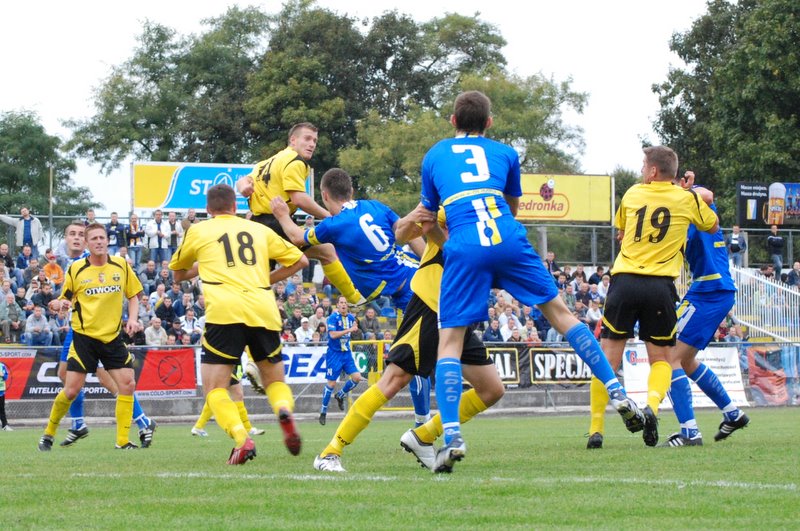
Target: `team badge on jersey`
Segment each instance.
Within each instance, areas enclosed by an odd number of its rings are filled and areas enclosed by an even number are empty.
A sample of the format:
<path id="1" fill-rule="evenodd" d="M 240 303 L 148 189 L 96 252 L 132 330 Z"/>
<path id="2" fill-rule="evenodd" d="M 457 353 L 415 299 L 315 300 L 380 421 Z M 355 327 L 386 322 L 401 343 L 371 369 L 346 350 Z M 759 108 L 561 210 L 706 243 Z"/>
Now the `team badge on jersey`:
<path id="1" fill-rule="evenodd" d="M 118 273 L 114 273 L 112 276 L 113 281 L 115 282 L 119 282 L 121 279 L 121 275 Z"/>

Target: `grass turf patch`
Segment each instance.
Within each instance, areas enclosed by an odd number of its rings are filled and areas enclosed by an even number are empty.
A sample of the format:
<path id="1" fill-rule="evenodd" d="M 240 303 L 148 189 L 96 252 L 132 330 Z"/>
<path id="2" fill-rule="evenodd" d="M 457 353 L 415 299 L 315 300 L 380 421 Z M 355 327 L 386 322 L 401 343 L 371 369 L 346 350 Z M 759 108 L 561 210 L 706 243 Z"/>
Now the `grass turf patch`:
<path id="1" fill-rule="evenodd" d="M 797 472 L 800 468 L 800 408 L 750 409 L 751 426 L 716 444 L 712 439 L 722 415 L 716 412 L 699 412 L 698 419 L 706 445 L 692 448 L 645 448 L 640 435 L 627 433 L 617 415 L 608 414 L 604 450 L 585 450 L 588 416 L 482 417 L 462 427 L 469 453 L 450 475 L 432 475 L 399 447 L 399 439 L 411 421 L 377 419 L 343 453 L 344 475 L 314 471 L 312 461 L 335 432 L 336 422 L 321 427 L 314 420 L 299 423 L 305 446 L 300 457 L 291 457 L 283 446 L 278 424 L 262 425 L 268 432 L 255 438 L 258 456 L 243 466 L 225 465 L 233 442 L 213 423 L 208 426 L 209 438 L 191 437 L 190 426 L 160 424 L 150 450 L 115 451 L 113 427 L 92 427 L 91 436 L 66 449 L 57 446 L 67 430 L 60 429 L 53 451 L 41 454 L 36 448 L 41 429 L 23 429 L 0 433 L 0 451 L 4 481 L 0 482 L 0 520 L 4 528 L 199 528 L 382 528 L 539 528 L 564 527 L 625 528 L 693 528 L 795 527 L 800 497 Z M 661 413 L 661 441 L 678 428 L 671 411 Z"/>

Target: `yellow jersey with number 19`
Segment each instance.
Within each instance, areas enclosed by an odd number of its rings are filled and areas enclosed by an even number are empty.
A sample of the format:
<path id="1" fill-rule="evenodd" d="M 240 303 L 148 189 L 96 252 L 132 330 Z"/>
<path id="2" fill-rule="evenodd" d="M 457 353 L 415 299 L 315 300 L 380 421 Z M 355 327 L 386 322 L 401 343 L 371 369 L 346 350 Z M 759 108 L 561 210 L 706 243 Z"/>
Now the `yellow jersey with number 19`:
<path id="1" fill-rule="evenodd" d="M 109 343 L 119 335 L 122 327 L 122 314 L 123 300 L 137 295 L 143 288 L 138 278 L 124 258 L 110 255 L 106 264 L 102 266 L 92 266 L 88 257 L 74 261 L 68 269 L 60 299 L 67 299 L 73 302 L 71 324 L 74 331 L 105 343 Z"/>
<path id="2" fill-rule="evenodd" d="M 651 276 L 678 277 L 683 263 L 683 249 L 686 241 L 689 225 L 694 224 L 700 231 L 707 231 L 714 227 L 717 220 L 716 214 L 692 191 L 688 191 L 669 182 L 657 182 L 647 184 L 636 184 L 625 193 L 615 216 L 615 226 L 624 232 L 621 248 L 612 268 L 612 274 L 629 273 Z"/>
<path id="3" fill-rule="evenodd" d="M 279 331 L 282 323 L 273 292 L 270 287 L 269 272 L 269 260 L 273 259 L 285 266 L 292 265 L 302 258 L 302 253 L 294 246 L 263 225 L 231 215 L 218 215 L 211 219 L 192 225 L 185 235 L 181 245 L 173 256 L 169 265 L 171 270 L 188 270 L 198 261 L 206 304 L 206 322 L 216 324 L 233 324 L 237 323 Z"/>

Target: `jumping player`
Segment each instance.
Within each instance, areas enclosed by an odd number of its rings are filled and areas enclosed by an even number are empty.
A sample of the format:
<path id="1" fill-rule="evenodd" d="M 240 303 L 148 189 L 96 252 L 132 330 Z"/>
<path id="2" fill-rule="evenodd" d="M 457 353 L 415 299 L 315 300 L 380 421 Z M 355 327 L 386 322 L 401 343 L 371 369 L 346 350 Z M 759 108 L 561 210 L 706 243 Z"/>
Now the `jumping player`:
<path id="1" fill-rule="evenodd" d="M 631 430 L 641 425 L 641 414 L 633 401 L 628 399 L 589 329 L 572 315 L 560 298 L 550 275 L 528 240 L 525 228 L 515 218 L 521 193 L 519 156 L 513 148 L 482 136 L 492 124 L 490 100 L 481 92 L 473 91 L 459 94 L 450 123 L 456 128 L 456 138 L 441 140 L 430 149 L 423 159 L 421 204 L 434 214 L 443 205 L 446 214 L 449 239 L 444 249 L 444 267 L 439 305 L 439 341 L 436 371 L 436 396 L 443 424 L 445 445 L 437 453 L 433 471 L 450 472 L 454 462 L 464 458 L 467 446 L 461 435 L 459 413 L 462 378 L 461 356 L 467 327 L 486 318 L 485 296 L 495 287 L 507 290 L 524 305 L 537 305 L 556 330 L 564 335 L 576 352 L 603 382 L 616 408 Z M 430 237 L 440 229 L 436 222 L 425 222 L 422 227 Z"/>

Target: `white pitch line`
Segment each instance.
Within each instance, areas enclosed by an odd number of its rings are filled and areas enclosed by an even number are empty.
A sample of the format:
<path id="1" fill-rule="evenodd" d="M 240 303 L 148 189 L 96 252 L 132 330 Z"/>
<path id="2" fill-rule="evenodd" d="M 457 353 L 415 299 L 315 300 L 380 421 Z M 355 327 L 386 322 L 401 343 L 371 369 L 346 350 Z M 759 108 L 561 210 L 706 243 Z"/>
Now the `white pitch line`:
<path id="1" fill-rule="evenodd" d="M 598 483 L 644 485 L 663 487 L 674 487 L 680 489 L 689 487 L 756 490 L 798 491 L 798 485 L 793 483 L 783 484 L 776 484 L 722 480 L 689 480 L 667 479 L 579 477 L 550 478 L 521 477 L 492 477 L 484 480 L 490 482 L 508 482 L 528 484 L 541 484 L 552 485 L 573 483 L 577 484 Z M 316 481 L 367 481 L 378 482 L 444 480 L 457 480 L 461 478 L 457 475 L 436 475 L 428 473 L 412 478 L 402 478 L 390 476 L 349 473 L 323 474 L 275 474 L 188 472 L 162 472 L 149 475 L 154 478 L 165 479 L 265 480 Z M 122 478 L 123 474 L 113 473 L 83 473 L 73 473 L 72 477 L 93 478 Z M 140 477 L 148 474 L 128 474 L 128 477 Z"/>

